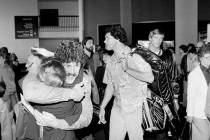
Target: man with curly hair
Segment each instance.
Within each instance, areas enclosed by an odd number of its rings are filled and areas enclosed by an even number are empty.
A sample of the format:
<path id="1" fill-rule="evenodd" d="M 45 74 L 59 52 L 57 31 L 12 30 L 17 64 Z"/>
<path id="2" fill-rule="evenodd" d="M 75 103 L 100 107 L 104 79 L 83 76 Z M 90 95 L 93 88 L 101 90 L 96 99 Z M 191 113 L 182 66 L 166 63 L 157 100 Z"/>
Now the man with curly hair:
<path id="1" fill-rule="evenodd" d="M 54 56 L 56 61 L 61 62 L 65 70 L 66 75 L 64 79 L 59 80 L 60 74 L 53 77 L 50 82 L 49 76 L 59 72 L 55 72 L 55 67 L 58 71 L 58 66 L 53 66 L 54 63 L 51 63 L 51 60 L 47 61 L 47 65 L 45 63 L 41 65 L 41 69 L 43 73 L 40 79 L 47 85 L 41 84 L 38 80 L 31 81 L 26 77 L 23 83 L 23 92 L 26 99 L 28 101 L 35 103 L 34 109 L 35 107 L 36 111 L 32 111 L 35 118 L 39 125 L 44 126 L 43 131 L 37 132 L 37 126 L 34 121 L 28 126 L 29 131 L 31 126 L 33 127 L 34 133 L 28 134 L 25 138 L 31 138 L 35 139 L 39 138 L 39 136 L 45 139 L 54 140 L 65 139 L 72 140 L 76 139 L 74 132 L 69 130 L 77 129 L 86 126 L 90 123 L 92 116 L 92 104 L 90 98 L 90 92 L 91 90 L 90 85 L 90 81 L 87 76 L 83 71 L 83 66 L 86 62 L 83 51 L 81 45 L 77 42 L 62 42 L 60 46 L 57 49 Z M 80 94 L 82 91 L 86 92 L 85 97 L 82 102 L 83 103 L 77 102 L 77 103 L 72 100 L 65 101 L 72 98 L 72 93 L 77 92 L 76 94 Z M 50 86 L 46 83 L 56 82 L 55 79 L 59 81 L 64 81 L 63 84 L 57 84 L 59 85 L 63 85 L 64 88 L 58 88 Z M 33 75 L 36 76 L 36 73 L 39 73 L 39 67 L 35 67 L 38 69 L 33 68 L 34 72 Z M 38 66 L 41 64 L 33 62 L 32 65 L 29 65 L 29 68 L 35 64 Z M 43 71 L 43 66 L 47 66 Z M 49 81 L 43 80 L 43 79 L 47 79 Z M 82 85 L 84 87 L 79 87 Z M 40 99 L 39 94 L 41 97 Z"/>
<path id="2" fill-rule="evenodd" d="M 113 50 L 114 52 L 109 61 L 106 67 L 104 78 L 103 80 L 107 85 L 104 98 L 102 102 L 99 115 L 100 123 L 106 123 L 105 116 L 105 108 L 112 97 L 112 96 L 116 96 L 115 97 L 111 113 L 110 121 L 110 125 L 109 140 L 124 140 L 126 134 L 127 132 L 130 140 L 143 140 L 143 133 L 141 124 L 142 122 L 142 110 L 141 110 L 144 97 L 147 91 L 147 83 L 151 83 L 154 79 L 150 65 L 143 59 L 140 55 L 131 53 L 131 49 L 127 45 L 127 38 L 126 33 L 124 29 L 120 27 L 113 27 L 107 31 L 104 42 L 107 50 Z"/>

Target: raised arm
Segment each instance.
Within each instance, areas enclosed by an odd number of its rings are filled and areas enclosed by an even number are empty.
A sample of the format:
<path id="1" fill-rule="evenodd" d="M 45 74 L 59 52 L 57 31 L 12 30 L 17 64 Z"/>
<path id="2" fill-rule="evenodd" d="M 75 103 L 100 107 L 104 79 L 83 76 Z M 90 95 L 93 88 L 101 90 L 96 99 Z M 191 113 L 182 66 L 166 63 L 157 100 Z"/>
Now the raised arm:
<path id="1" fill-rule="evenodd" d="M 128 57 L 125 63 L 126 63 L 125 70 L 128 74 L 137 79 L 143 81 L 150 83 L 152 83 L 154 79 L 154 78 L 151 67 L 141 56 L 137 54 L 133 54 L 132 57 L 130 54 Z"/>
<path id="2" fill-rule="evenodd" d="M 85 97 L 82 101 L 82 112 L 78 120 L 72 124 L 69 124 L 68 119 L 69 118 L 73 117 L 74 116 L 69 116 L 66 118 L 62 119 L 56 118 L 53 114 L 46 112 L 42 112 L 42 113 L 36 110 L 35 111 L 34 116 L 36 120 L 39 125 L 52 127 L 58 129 L 69 130 L 73 130 L 80 129 L 86 127 L 90 124 L 91 120 L 92 120 L 93 110 L 92 104 L 90 96 L 89 97 L 85 96 Z M 87 95 L 86 93 L 85 95 Z"/>
<path id="3" fill-rule="evenodd" d="M 68 120 L 68 118 L 62 119 L 56 119 L 55 121 L 56 123 L 51 124 L 56 126 L 53 127 L 56 128 L 67 130 L 74 130 L 83 128 L 88 126 L 90 123 L 92 119 L 93 113 L 93 108 L 90 96 L 91 95 L 86 93 L 84 98 L 81 103 L 82 103 L 82 112 L 78 120 L 74 123 L 70 125 L 67 120 Z M 53 121 L 48 121 L 51 122 Z M 70 115 L 69 117 L 71 117 Z"/>
<path id="4" fill-rule="evenodd" d="M 73 123 L 68 122 L 69 118 L 70 120 L 72 116 L 69 116 L 65 118 L 61 119 L 56 118 L 53 114 L 46 112 L 40 113 L 40 112 L 36 110 L 34 114 L 35 119 L 36 119 L 38 124 L 43 126 L 47 126 L 55 128 L 67 130 L 71 130 L 80 129 L 88 126 L 90 123 L 92 119 L 93 112 L 93 108 L 90 95 L 91 95 L 91 79 L 84 82 L 85 96 L 81 103 L 82 105 L 82 112 L 78 120 L 72 124 Z"/>
<path id="5" fill-rule="evenodd" d="M 32 74 L 28 74 L 25 78 L 23 82 L 22 88 L 23 90 L 23 94 L 26 100 L 30 102 L 38 103 L 43 104 L 50 103 L 54 103 L 58 102 L 65 101 L 72 99 L 76 101 L 80 101 L 83 97 L 84 95 L 84 91 L 82 87 L 81 86 L 83 85 L 78 85 L 73 88 L 74 89 L 67 88 L 63 88 L 48 86 L 41 82 L 37 79 L 36 75 Z"/>

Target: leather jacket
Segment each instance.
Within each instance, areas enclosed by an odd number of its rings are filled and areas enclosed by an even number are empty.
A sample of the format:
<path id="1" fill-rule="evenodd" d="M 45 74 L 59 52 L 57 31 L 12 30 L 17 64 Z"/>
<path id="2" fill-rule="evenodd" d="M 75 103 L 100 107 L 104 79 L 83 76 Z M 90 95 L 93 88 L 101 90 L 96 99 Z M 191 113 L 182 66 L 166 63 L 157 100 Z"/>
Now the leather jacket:
<path id="1" fill-rule="evenodd" d="M 142 56 L 145 61 L 150 64 L 154 75 L 154 81 L 150 84 L 149 85 L 149 89 L 157 95 L 161 97 L 163 99 L 166 104 L 170 103 L 173 101 L 175 93 L 176 94 L 178 94 L 179 89 L 179 85 L 176 82 L 178 75 L 176 70 L 176 66 L 173 60 L 173 58 L 172 53 L 168 50 L 163 52 L 161 56 L 159 56 L 152 52 L 146 48 L 142 46 L 138 46 L 133 52 L 134 53 L 136 53 Z"/>
<path id="2" fill-rule="evenodd" d="M 161 101 L 162 109 L 167 113 L 168 119 L 170 122 L 170 126 L 172 126 L 174 135 L 178 135 L 180 130 L 180 121 L 178 113 L 178 108 L 176 105 L 176 101 L 178 100 L 174 100 L 176 96 L 175 96 L 179 91 L 179 86 L 176 82 L 179 78 L 174 59 L 173 58 L 172 52 L 170 50 L 166 50 L 161 54 L 163 55 L 159 56 L 152 52 L 148 49 L 142 46 L 137 47 L 132 53 L 136 53 L 142 56 L 143 59 L 148 63 L 149 63 L 152 69 L 154 76 L 154 81 L 148 86 L 149 88 L 152 92 L 153 93 L 152 98 L 153 102 L 157 102 L 158 98 L 164 101 L 162 103 Z M 178 99 L 178 95 L 177 94 L 177 97 Z"/>

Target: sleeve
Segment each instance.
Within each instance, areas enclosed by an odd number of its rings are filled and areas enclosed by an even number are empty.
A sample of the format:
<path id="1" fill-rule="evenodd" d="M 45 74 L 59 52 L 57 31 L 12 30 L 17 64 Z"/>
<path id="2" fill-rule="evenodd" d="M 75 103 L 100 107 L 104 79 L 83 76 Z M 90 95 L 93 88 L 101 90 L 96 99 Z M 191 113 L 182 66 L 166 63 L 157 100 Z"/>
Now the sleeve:
<path id="1" fill-rule="evenodd" d="M 73 89 L 65 88 L 54 87 L 48 86 L 38 80 L 35 75 L 32 75 L 28 74 L 23 81 L 22 90 L 23 88 L 23 94 L 26 100 L 30 102 L 41 103 L 39 104 L 50 103 L 54 103 L 62 101 L 66 101 L 70 99 L 71 99 L 71 94 L 75 94 Z"/>
<path id="2" fill-rule="evenodd" d="M 91 81 L 86 81 L 85 84 L 86 94 L 85 92 L 85 97 L 82 101 L 81 103 L 82 105 L 82 110 L 81 114 L 79 118 L 75 123 L 71 124 L 68 123 L 68 125 L 61 125 L 57 127 L 59 128 L 69 130 L 71 130 L 80 129 L 88 126 L 91 122 L 93 115 L 93 107 L 91 99 Z"/>
<path id="3" fill-rule="evenodd" d="M 73 112 L 75 113 L 71 114 L 73 115 L 67 116 L 63 119 L 69 124 L 67 125 L 72 125 L 73 124 L 77 121 L 78 121 L 79 118 L 81 114 L 82 110 L 82 104 L 80 103 L 75 103 L 74 107 L 74 111 Z"/>
<path id="4" fill-rule="evenodd" d="M 16 90 L 15 77 L 13 70 L 10 68 L 4 68 L 2 72 L 3 72 L 2 77 L 3 75 L 3 80 L 6 86 L 5 92 L 4 96 L 6 96 L 16 93 Z"/>
<path id="5" fill-rule="evenodd" d="M 197 80 L 195 76 L 193 74 L 195 73 L 191 73 L 188 75 L 188 79 L 187 92 L 187 116 L 193 116 L 194 114 L 195 102 L 197 90 L 197 87 L 195 83 Z"/>
<path id="6" fill-rule="evenodd" d="M 112 80 L 111 75 L 109 71 L 109 64 L 107 64 L 104 74 L 103 81 L 103 83 L 107 84 L 107 85 L 112 83 Z"/>
<path id="7" fill-rule="evenodd" d="M 85 96 L 84 100 L 80 103 L 82 103 L 82 112 L 78 120 L 74 123 L 68 127 L 64 129 L 71 130 L 80 129 L 88 126 L 91 122 L 93 115 L 93 108 L 92 103 L 90 97 Z"/>
<path id="8" fill-rule="evenodd" d="M 149 83 L 153 82 L 154 78 L 151 67 L 141 56 L 137 54 L 132 54 L 134 55 L 129 55 L 127 59 L 127 67 L 126 72 L 135 78 L 139 80 L 144 81 Z"/>
<path id="9" fill-rule="evenodd" d="M 205 113 L 209 119 L 210 117 L 210 86 L 209 84 L 208 88 L 206 101 L 205 112 Z"/>

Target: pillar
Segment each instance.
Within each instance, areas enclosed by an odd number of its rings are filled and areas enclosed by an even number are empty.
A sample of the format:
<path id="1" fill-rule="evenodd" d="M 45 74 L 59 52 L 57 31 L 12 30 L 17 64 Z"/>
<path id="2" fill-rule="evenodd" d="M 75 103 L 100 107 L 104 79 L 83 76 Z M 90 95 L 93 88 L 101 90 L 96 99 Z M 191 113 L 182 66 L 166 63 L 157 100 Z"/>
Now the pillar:
<path id="1" fill-rule="evenodd" d="M 184 44 L 186 45 L 190 43 L 194 43 L 195 45 L 197 44 L 198 34 L 198 0 L 175 0 L 175 34 L 176 58 L 180 58 L 179 50 L 179 46 L 182 44 Z M 180 60 L 176 59 L 178 60 L 178 63 L 180 63 Z"/>
<path id="2" fill-rule="evenodd" d="M 83 40 L 84 34 L 84 1 L 82 0 L 78 0 L 78 4 L 79 16 L 79 41 L 81 42 Z"/>
<path id="3" fill-rule="evenodd" d="M 132 11 L 131 0 L 120 0 L 120 23 L 121 25 L 125 30 L 127 34 L 128 39 L 128 43 L 131 44 L 132 42 Z"/>

